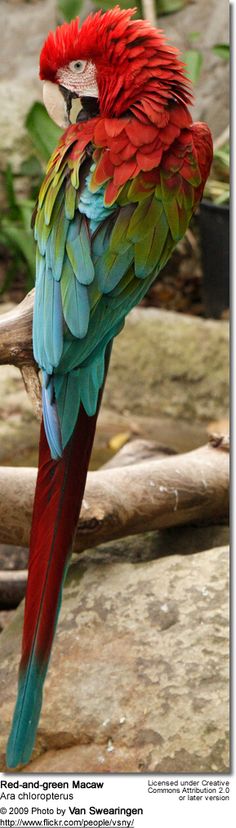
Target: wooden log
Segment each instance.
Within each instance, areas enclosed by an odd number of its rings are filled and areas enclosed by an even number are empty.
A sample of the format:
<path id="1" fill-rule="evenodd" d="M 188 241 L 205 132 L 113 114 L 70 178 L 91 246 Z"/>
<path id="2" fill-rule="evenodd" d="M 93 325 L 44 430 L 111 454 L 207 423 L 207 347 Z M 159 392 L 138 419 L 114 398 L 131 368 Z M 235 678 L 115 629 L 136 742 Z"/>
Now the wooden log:
<path id="1" fill-rule="evenodd" d="M 148 20 L 149 20 L 150 24 L 155 27 L 157 23 L 156 8 L 154 0 L 142 0 L 142 6 L 143 14 L 144 18 Z"/>
<path id="2" fill-rule="evenodd" d="M 26 295 L 22 302 L 8 312 L 0 315 L 0 364 L 13 364 L 20 368 L 24 365 L 31 365 L 34 363 L 32 347 L 32 323 L 34 296 L 34 289 Z"/>
<path id="3" fill-rule="evenodd" d="M 172 456 L 177 453 L 168 447 L 160 445 L 158 443 L 140 438 L 135 438 L 130 440 L 110 459 L 102 466 L 103 469 L 114 468 L 131 465 L 147 461 L 152 462 L 162 459 L 167 456 Z"/>
<path id="4" fill-rule="evenodd" d="M 0 315 L 0 364 L 13 364 L 20 369 L 26 390 L 31 400 L 34 412 L 37 418 L 41 420 L 42 407 L 41 398 L 41 386 L 39 378 L 39 370 L 33 358 L 32 341 L 32 326 L 34 295 L 34 289 L 29 292 L 21 303 L 6 313 Z"/>
<path id="5" fill-rule="evenodd" d="M 228 512 L 229 488 L 228 453 L 222 450 L 222 444 L 207 445 L 188 453 L 150 462 L 143 462 L 129 466 L 100 470 L 88 474 L 84 500 L 75 539 L 74 551 L 78 553 L 86 549 L 111 540 L 138 533 L 186 524 L 215 523 L 227 520 Z M 36 469 L 26 468 L 11 468 L 1 467 L 0 472 L 0 542 L 24 546 L 28 546 L 34 492 L 36 477 Z"/>
<path id="6" fill-rule="evenodd" d="M 11 609 L 17 607 L 20 602 L 23 598 L 25 594 L 27 579 L 27 570 L 21 570 L 15 571 L 9 570 L 7 571 L 0 571 L 0 605 L 1 609 Z"/>

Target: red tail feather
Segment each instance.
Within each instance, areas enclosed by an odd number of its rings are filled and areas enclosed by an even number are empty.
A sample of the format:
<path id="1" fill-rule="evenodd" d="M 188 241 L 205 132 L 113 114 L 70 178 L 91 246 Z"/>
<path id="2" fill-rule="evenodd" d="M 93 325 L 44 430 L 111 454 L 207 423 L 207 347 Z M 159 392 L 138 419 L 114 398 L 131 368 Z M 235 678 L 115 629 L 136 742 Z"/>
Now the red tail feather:
<path id="1" fill-rule="evenodd" d="M 52 460 L 42 422 L 39 451 L 39 467 L 36 487 L 30 545 L 29 573 L 26 600 L 23 638 L 22 667 L 26 665 L 33 647 L 36 657 L 47 661 L 51 649 L 57 614 L 58 602 L 66 564 L 71 548 L 84 492 L 87 470 L 94 437 L 97 414 L 89 418 L 81 405 L 77 424 L 72 437 L 59 461 Z"/>

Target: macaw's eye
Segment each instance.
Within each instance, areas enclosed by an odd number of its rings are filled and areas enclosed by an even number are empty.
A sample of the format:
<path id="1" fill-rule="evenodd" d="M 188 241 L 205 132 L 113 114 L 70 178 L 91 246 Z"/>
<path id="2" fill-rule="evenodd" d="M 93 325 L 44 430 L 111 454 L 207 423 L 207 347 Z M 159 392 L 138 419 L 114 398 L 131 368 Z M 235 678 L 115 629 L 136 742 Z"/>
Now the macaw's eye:
<path id="1" fill-rule="evenodd" d="M 69 69 L 77 73 L 83 73 L 87 65 L 87 61 L 80 60 L 76 60 L 69 63 Z"/>

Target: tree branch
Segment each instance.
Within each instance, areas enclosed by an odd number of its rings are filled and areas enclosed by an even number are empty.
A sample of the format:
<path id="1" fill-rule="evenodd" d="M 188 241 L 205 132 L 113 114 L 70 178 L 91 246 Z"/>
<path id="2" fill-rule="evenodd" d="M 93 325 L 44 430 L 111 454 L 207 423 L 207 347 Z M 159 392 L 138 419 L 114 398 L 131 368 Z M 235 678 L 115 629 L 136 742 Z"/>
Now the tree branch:
<path id="1" fill-rule="evenodd" d="M 20 570 L 14 571 L 10 570 L 0 571 L 0 603 L 1 609 L 11 609 L 17 607 L 20 602 L 23 598 L 25 594 L 28 573 L 27 570 Z"/>
<path id="2" fill-rule="evenodd" d="M 228 453 L 219 446 L 207 445 L 191 452 L 159 460 L 137 463 L 133 465 L 96 471 L 88 474 L 86 489 L 80 518 L 75 538 L 74 551 L 78 553 L 90 547 L 129 535 L 191 523 L 214 523 L 227 520 L 229 494 Z M 24 468 L 9 468 L 1 467 L 0 472 L 0 487 L 2 493 L 0 503 L 0 542 L 22 546 L 28 546 L 29 540 L 32 508 L 36 477 L 36 469 Z"/>
<path id="3" fill-rule="evenodd" d="M 20 369 L 26 390 L 31 400 L 34 412 L 37 418 L 41 420 L 42 411 L 41 394 L 41 386 L 38 367 L 34 360 L 32 346 L 32 327 L 34 296 L 35 291 L 31 290 L 21 303 L 8 312 L 0 316 L 0 364 L 13 364 Z"/>
<path id="4" fill-rule="evenodd" d="M 142 9 L 144 18 L 148 20 L 151 24 L 151 25 L 155 27 L 157 23 L 157 18 L 155 4 L 154 0 L 142 0 Z"/>
<path id="5" fill-rule="evenodd" d="M 32 345 L 32 324 L 34 297 L 34 290 L 31 290 L 21 303 L 8 312 L 0 316 L 0 364 L 13 364 L 20 368 L 26 365 L 35 365 L 33 356 Z"/>

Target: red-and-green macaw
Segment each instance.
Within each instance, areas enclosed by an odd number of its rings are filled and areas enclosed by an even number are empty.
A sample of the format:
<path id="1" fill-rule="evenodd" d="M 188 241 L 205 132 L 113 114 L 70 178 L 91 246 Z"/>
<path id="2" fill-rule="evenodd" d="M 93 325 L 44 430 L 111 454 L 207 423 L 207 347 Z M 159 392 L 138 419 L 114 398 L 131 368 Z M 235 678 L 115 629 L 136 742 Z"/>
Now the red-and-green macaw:
<path id="1" fill-rule="evenodd" d="M 176 244 L 182 237 L 201 198 L 212 159 L 212 138 L 206 123 L 193 123 L 187 105 L 191 103 L 191 88 L 177 50 L 166 43 L 162 32 L 154 28 L 145 20 L 132 20 L 134 10 L 122 10 L 118 6 L 105 13 L 97 12 L 88 16 L 79 29 L 79 19 L 62 25 L 48 35 L 40 56 L 40 76 L 44 83 L 44 100 L 50 114 L 61 127 L 69 124 L 72 99 L 79 96 L 82 106 L 76 123 L 68 126 L 50 160 L 38 200 L 35 221 L 35 237 L 37 245 L 33 337 L 34 357 L 42 371 L 43 416 L 39 450 L 39 466 L 34 505 L 30 547 L 29 571 L 17 702 L 7 750 L 7 765 L 12 768 L 29 760 L 33 748 L 42 700 L 42 692 L 60 605 L 62 589 L 82 500 L 98 411 L 113 339 L 123 327 L 126 315 L 142 298 L 169 258 Z"/>

